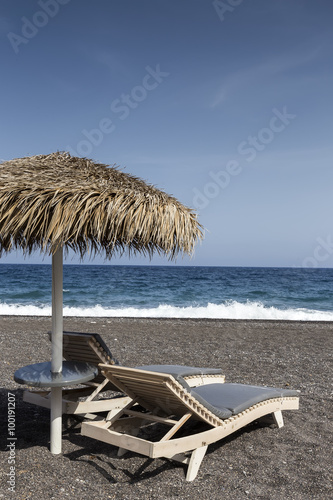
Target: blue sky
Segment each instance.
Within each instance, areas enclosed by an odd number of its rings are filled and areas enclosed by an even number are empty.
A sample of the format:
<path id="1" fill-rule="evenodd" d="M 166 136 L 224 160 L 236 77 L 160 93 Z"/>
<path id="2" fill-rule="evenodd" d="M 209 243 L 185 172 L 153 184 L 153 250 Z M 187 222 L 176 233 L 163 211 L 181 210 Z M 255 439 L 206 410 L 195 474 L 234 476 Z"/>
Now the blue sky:
<path id="1" fill-rule="evenodd" d="M 194 258 L 178 258 L 177 265 L 333 267 L 332 192 L 333 178 L 332 155 L 332 95 L 333 3 L 329 0 L 295 0 L 291 1 L 243 0 L 96 0 L 17 0 L 2 2 L 0 17 L 1 75 L 1 160 L 65 150 L 109 164 L 116 164 L 162 189 L 197 210 L 200 221 L 206 229 L 205 240 L 197 247 Z M 12 252 L 0 262 L 42 262 L 39 253 L 24 260 L 19 253 Z M 110 262 L 118 264 L 150 264 L 147 259 L 121 257 Z M 166 259 L 154 258 L 152 264 L 167 264 Z M 84 263 L 104 263 L 104 258 L 98 258 Z M 78 263 L 77 257 L 69 257 L 68 263 Z"/>

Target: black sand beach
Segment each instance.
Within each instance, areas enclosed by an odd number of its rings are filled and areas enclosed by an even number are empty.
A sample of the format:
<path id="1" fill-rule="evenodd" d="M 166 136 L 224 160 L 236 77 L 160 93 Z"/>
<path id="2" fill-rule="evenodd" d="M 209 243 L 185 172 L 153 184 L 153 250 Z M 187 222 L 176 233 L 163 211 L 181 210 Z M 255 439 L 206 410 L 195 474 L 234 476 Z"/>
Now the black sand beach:
<path id="1" fill-rule="evenodd" d="M 331 499 L 333 495 L 331 470 L 332 432 L 332 407 L 331 366 L 333 323 L 273 321 L 118 319 L 106 318 L 64 318 L 64 330 L 100 333 L 116 357 L 124 364 L 130 366 L 141 364 L 185 364 L 223 368 L 227 381 L 299 389 L 301 393 L 300 410 L 284 412 L 285 426 L 281 429 L 255 423 L 224 440 L 210 446 L 201 466 L 197 478 L 191 483 L 185 482 L 184 466 L 164 460 L 152 460 L 130 453 L 118 459 L 115 448 L 81 436 L 79 423 L 71 418 L 64 418 L 63 454 L 55 457 L 49 453 L 49 410 L 22 402 L 22 387 L 14 382 L 13 373 L 21 366 L 50 359 L 50 343 L 46 334 L 51 324 L 50 318 L 0 317 L 1 401 L 1 480 L 0 499 L 61 499 L 66 498 L 89 499 L 170 499 L 199 497 L 203 499 L 265 499 L 270 500 L 295 499 Z M 8 392 L 15 395 L 16 442 L 14 451 L 6 448 L 8 433 L 7 424 Z M 15 492 L 7 491 L 11 456 L 15 458 Z"/>

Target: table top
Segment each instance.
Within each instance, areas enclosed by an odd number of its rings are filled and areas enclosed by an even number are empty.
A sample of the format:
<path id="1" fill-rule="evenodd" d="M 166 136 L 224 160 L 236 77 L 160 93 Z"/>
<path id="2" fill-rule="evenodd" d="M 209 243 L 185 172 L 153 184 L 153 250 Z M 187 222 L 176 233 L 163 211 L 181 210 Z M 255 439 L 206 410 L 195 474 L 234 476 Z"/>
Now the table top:
<path id="1" fill-rule="evenodd" d="M 98 368 L 94 365 L 85 362 L 67 361 L 63 361 L 62 372 L 58 373 L 51 373 L 51 362 L 44 362 L 25 366 L 17 370 L 14 375 L 14 380 L 18 383 L 36 387 L 59 387 L 83 383 L 91 380 L 97 376 L 98 372 Z"/>

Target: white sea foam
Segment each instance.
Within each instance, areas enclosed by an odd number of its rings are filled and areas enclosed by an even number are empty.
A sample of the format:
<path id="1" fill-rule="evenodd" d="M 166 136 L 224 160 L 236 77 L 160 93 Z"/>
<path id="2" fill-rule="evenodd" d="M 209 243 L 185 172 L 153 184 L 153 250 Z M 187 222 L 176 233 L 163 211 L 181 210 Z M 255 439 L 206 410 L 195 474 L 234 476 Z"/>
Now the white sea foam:
<path id="1" fill-rule="evenodd" d="M 321 311 L 302 308 L 284 310 L 273 307 L 267 307 L 259 302 L 254 302 L 240 303 L 236 301 L 230 301 L 225 304 L 216 304 L 210 303 L 205 307 L 178 307 L 164 304 L 154 308 L 136 308 L 132 307 L 112 309 L 114 308 L 106 308 L 99 305 L 84 308 L 78 307 L 64 307 L 64 316 L 71 317 L 139 317 L 162 318 L 199 318 L 222 319 L 249 319 L 272 320 L 318 321 L 333 321 L 333 311 Z M 51 316 L 51 307 L 46 305 L 40 307 L 32 305 L 4 304 L 0 304 L 0 315 L 41 316 Z"/>

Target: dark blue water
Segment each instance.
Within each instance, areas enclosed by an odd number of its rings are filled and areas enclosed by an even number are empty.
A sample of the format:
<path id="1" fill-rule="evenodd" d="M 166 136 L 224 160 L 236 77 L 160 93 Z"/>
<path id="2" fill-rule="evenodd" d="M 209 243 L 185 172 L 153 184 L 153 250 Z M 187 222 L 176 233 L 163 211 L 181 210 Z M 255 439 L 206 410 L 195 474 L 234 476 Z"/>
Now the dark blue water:
<path id="1" fill-rule="evenodd" d="M 64 314 L 68 316 L 118 316 L 187 317 L 263 319 L 333 320 L 333 269 L 287 268 L 190 267 L 174 266 L 118 266 L 64 265 L 63 287 Z M 0 314 L 35 315 L 49 315 L 51 311 L 51 265 L 23 265 L 0 264 Z"/>

